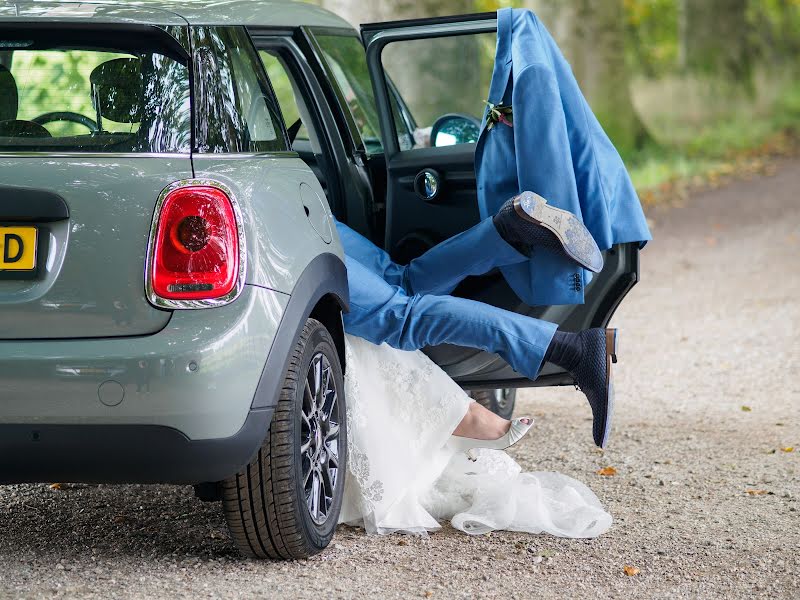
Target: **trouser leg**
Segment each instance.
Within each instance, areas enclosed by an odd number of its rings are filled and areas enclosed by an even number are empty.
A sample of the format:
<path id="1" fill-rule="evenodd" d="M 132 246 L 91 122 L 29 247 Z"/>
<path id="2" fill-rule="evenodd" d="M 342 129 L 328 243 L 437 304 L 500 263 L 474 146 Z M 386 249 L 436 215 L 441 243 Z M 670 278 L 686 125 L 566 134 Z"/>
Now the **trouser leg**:
<path id="1" fill-rule="evenodd" d="M 344 318 L 346 332 L 377 344 L 385 342 L 398 349 L 413 350 L 446 343 L 479 349 L 498 354 L 510 364 L 515 371 L 528 378 L 535 379 L 540 369 L 544 355 L 557 328 L 555 324 L 524 316 L 479 302 L 450 296 L 420 295 L 409 296 L 401 287 L 389 285 L 376 275 L 354 261 L 348 260 L 348 279 L 350 284 L 351 310 Z"/>
<path id="2" fill-rule="evenodd" d="M 484 274 L 495 268 L 524 262 L 530 260 L 505 242 L 489 217 L 468 230 L 450 238 L 435 246 L 405 266 L 394 263 L 386 252 L 347 226 L 337 222 L 337 229 L 346 255 L 391 285 L 403 287 L 409 294 L 448 294 L 467 276 Z"/>
<path id="3" fill-rule="evenodd" d="M 511 246 L 500 236 L 491 218 L 487 218 L 471 228 L 440 243 L 409 263 L 405 270 L 403 286 L 409 294 L 449 294 L 467 276 L 482 275 L 496 268 L 524 262 L 531 260 Z"/>

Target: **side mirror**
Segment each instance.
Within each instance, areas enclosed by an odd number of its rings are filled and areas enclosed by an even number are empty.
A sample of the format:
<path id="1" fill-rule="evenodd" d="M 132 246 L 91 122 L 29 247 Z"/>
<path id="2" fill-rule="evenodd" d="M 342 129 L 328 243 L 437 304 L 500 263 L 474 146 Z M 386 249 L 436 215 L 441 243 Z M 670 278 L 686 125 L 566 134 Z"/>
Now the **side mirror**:
<path id="1" fill-rule="evenodd" d="M 480 121 L 476 118 L 469 115 L 459 114 L 447 114 L 438 118 L 432 127 L 430 139 L 433 147 L 451 146 L 457 144 L 476 143 L 480 133 Z"/>

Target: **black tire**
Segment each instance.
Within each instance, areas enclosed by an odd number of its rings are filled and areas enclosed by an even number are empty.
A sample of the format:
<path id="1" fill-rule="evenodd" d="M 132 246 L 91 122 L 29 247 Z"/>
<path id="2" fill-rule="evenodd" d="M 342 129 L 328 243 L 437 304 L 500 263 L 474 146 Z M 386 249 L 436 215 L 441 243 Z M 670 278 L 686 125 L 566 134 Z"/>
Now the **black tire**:
<path id="1" fill-rule="evenodd" d="M 337 524 L 343 496 L 347 455 L 346 410 L 342 371 L 338 354 L 331 336 L 323 324 L 314 319 L 309 319 L 303 329 L 291 356 L 282 391 L 270 428 L 256 457 L 240 472 L 223 482 L 223 507 L 232 538 L 243 555 L 253 558 L 290 559 L 307 558 L 324 550 L 331 541 Z M 316 519 L 312 517 L 311 496 L 303 482 L 307 473 L 312 487 L 318 482 L 322 490 L 332 490 L 330 502 L 318 493 L 317 509 L 324 505 L 324 516 L 318 509 Z M 334 394 L 322 393 L 308 395 L 307 391 L 314 387 L 318 364 L 320 389 L 332 384 Z M 323 416 L 326 405 L 331 414 L 326 428 Z M 333 425 L 338 425 L 338 434 L 332 447 Z M 338 451 L 338 461 L 334 461 L 333 452 L 334 445 Z M 317 404 L 323 407 L 315 413 Z"/>
<path id="2" fill-rule="evenodd" d="M 504 419 L 510 419 L 514 412 L 517 390 L 514 388 L 502 388 L 491 390 L 474 390 L 470 394 L 475 401 Z"/>

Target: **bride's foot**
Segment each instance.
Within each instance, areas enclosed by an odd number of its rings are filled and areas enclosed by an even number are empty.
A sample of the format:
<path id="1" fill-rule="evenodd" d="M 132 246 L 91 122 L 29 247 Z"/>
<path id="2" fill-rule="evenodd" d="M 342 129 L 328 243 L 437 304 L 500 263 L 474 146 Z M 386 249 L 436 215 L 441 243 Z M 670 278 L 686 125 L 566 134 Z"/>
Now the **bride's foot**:
<path id="1" fill-rule="evenodd" d="M 476 402 L 471 402 L 467 412 L 461 421 L 453 432 L 454 436 L 469 438 L 480 440 L 494 440 L 501 437 L 507 433 L 511 425 L 511 421 L 502 418 L 480 404 Z"/>
<path id="2" fill-rule="evenodd" d="M 528 432 L 534 421 L 527 417 L 520 418 L 509 421 L 499 417 L 478 403 L 472 402 L 469 407 L 467 413 L 451 436 L 451 446 L 458 451 L 468 452 L 474 449 L 483 448 L 503 450 L 517 443 Z"/>

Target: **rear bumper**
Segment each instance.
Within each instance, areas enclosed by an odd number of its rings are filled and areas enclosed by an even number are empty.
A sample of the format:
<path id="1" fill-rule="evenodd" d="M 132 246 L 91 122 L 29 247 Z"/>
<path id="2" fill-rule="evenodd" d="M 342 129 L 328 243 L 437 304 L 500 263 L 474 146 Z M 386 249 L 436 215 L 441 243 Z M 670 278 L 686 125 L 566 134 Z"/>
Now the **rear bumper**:
<path id="1" fill-rule="evenodd" d="M 17 424 L 0 424 L 0 484 L 50 482 L 119 483 L 160 483 L 193 484 L 224 479 L 248 463 L 265 437 L 274 408 L 250 411 L 241 429 L 233 436 L 218 439 L 192 440 L 174 428 L 151 425 L 50 425 L 36 426 Z"/>

